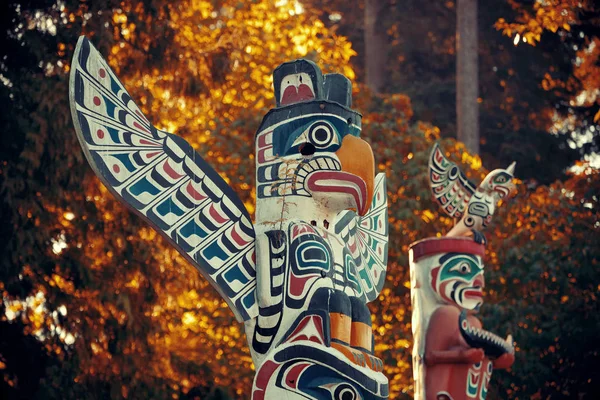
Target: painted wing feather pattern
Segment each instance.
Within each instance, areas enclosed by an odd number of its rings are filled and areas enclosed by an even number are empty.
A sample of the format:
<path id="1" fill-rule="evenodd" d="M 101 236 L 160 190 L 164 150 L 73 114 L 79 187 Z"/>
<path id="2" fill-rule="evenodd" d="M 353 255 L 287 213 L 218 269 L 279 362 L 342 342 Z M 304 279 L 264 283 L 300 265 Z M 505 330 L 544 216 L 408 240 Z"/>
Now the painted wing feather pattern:
<path id="1" fill-rule="evenodd" d="M 353 263 L 356 267 L 362 293 L 362 298 L 367 302 L 374 300 L 384 286 L 387 267 L 388 247 L 388 237 L 387 194 L 385 173 L 379 173 L 375 179 L 375 187 L 371 206 L 366 215 L 360 217 L 353 211 L 345 211 L 340 213 L 335 223 L 335 232 L 341 236 L 342 240 L 346 242 L 353 258 Z"/>
<path id="2" fill-rule="evenodd" d="M 177 136 L 157 129 L 146 119 L 101 55 L 86 38 L 81 36 L 74 55 L 70 79 L 70 103 L 77 134 L 85 154 L 95 173 L 115 196 L 148 222 L 185 256 L 216 289 L 228 304 L 239 321 L 254 318 L 258 310 L 255 299 L 255 282 L 254 229 L 250 218 L 242 202 L 227 184 L 194 150 L 186 141 Z"/>
<path id="3" fill-rule="evenodd" d="M 433 147 L 430 157 L 429 164 L 429 172 L 430 186 L 434 197 L 447 214 L 451 217 L 459 219 L 463 216 L 468 205 L 470 199 L 477 188 L 468 179 L 456 164 L 447 159 L 437 143 Z"/>

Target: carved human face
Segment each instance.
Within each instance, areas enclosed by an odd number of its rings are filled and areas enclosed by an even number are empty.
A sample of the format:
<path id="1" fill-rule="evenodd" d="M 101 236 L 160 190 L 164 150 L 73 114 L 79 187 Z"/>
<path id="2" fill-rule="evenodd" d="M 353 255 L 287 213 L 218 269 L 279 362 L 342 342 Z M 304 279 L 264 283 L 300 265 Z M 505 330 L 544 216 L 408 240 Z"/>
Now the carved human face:
<path id="1" fill-rule="evenodd" d="M 431 287 L 441 300 L 449 304 L 453 303 L 466 310 L 477 310 L 483 302 L 482 295 L 484 284 L 483 265 L 480 257 L 475 255 L 459 253 L 445 253 L 439 259 L 439 266 L 431 269 Z"/>

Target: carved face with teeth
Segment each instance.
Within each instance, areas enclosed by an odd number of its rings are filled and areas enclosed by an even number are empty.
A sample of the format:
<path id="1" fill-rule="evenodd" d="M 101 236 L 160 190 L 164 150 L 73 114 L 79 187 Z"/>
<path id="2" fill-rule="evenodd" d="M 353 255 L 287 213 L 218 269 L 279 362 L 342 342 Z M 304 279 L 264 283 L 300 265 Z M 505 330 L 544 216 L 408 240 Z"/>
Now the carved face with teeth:
<path id="1" fill-rule="evenodd" d="M 304 59 L 281 65 L 274 73 L 274 81 L 277 106 L 266 115 L 256 136 L 257 222 L 263 219 L 272 220 L 276 217 L 274 210 L 285 213 L 296 206 L 302 208 L 302 215 L 309 218 L 331 218 L 344 209 L 355 209 L 361 216 L 367 212 L 373 192 L 374 160 L 370 146 L 360 138 L 360 114 L 350 109 L 351 90 L 350 83 L 345 77 L 335 74 L 323 76 L 317 66 Z M 282 207 L 284 197 L 287 210 Z"/>
<path id="2" fill-rule="evenodd" d="M 438 258 L 440 265 L 431 270 L 431 286 L 435 293 L 446 303 L 454 303 L 460 307 L 467 310 L 477 310 L 483 302 L 482 297 L 482 292 L 484 285 L 483 265 L 480 257 L 476 255 L 456 253 L 447 253 Z"/>

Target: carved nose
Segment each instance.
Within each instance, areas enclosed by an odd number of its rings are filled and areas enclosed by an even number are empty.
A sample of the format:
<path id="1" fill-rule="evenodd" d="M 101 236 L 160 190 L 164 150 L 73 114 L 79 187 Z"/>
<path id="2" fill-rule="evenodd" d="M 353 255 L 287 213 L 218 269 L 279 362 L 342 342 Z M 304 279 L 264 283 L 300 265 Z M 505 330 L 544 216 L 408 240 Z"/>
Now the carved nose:
<path id="1" fill-rule="evenodd" d="M 473 284 L 474 286 L 484 288 L 485 286 L 485 280 L 483 275 L 479 275 L 481 276 L 476 277 Z"/>

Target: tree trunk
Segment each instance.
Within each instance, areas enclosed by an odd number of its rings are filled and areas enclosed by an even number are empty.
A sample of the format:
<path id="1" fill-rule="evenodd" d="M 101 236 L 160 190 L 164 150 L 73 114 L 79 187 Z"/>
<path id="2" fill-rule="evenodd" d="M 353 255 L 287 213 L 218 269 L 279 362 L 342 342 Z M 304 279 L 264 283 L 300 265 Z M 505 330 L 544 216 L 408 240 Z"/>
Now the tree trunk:
<path id="1" fill-rule="evenodd" d="M 467 149 L 473 154 L 479 153 L 479 120 L 478 97 L 478 39 L 477 0 L 458 0 L 457 11 L 456 45 L 457 51 L 456 100 L 457 122 L 457 138 L 465 144 Z"/>
<path id="2" fill-rule="evenodd" d="M 379 93 L 383 91 L 385 83 L 385 75 L 387 60 L 387 44 L 388 38 L 385 29 L 381 20 L 382 12 L 384 10 L 385 0 L 365 0 L 364 40 L 365 44 L 365 55 L 366 83 L 374 92 Z"/>

